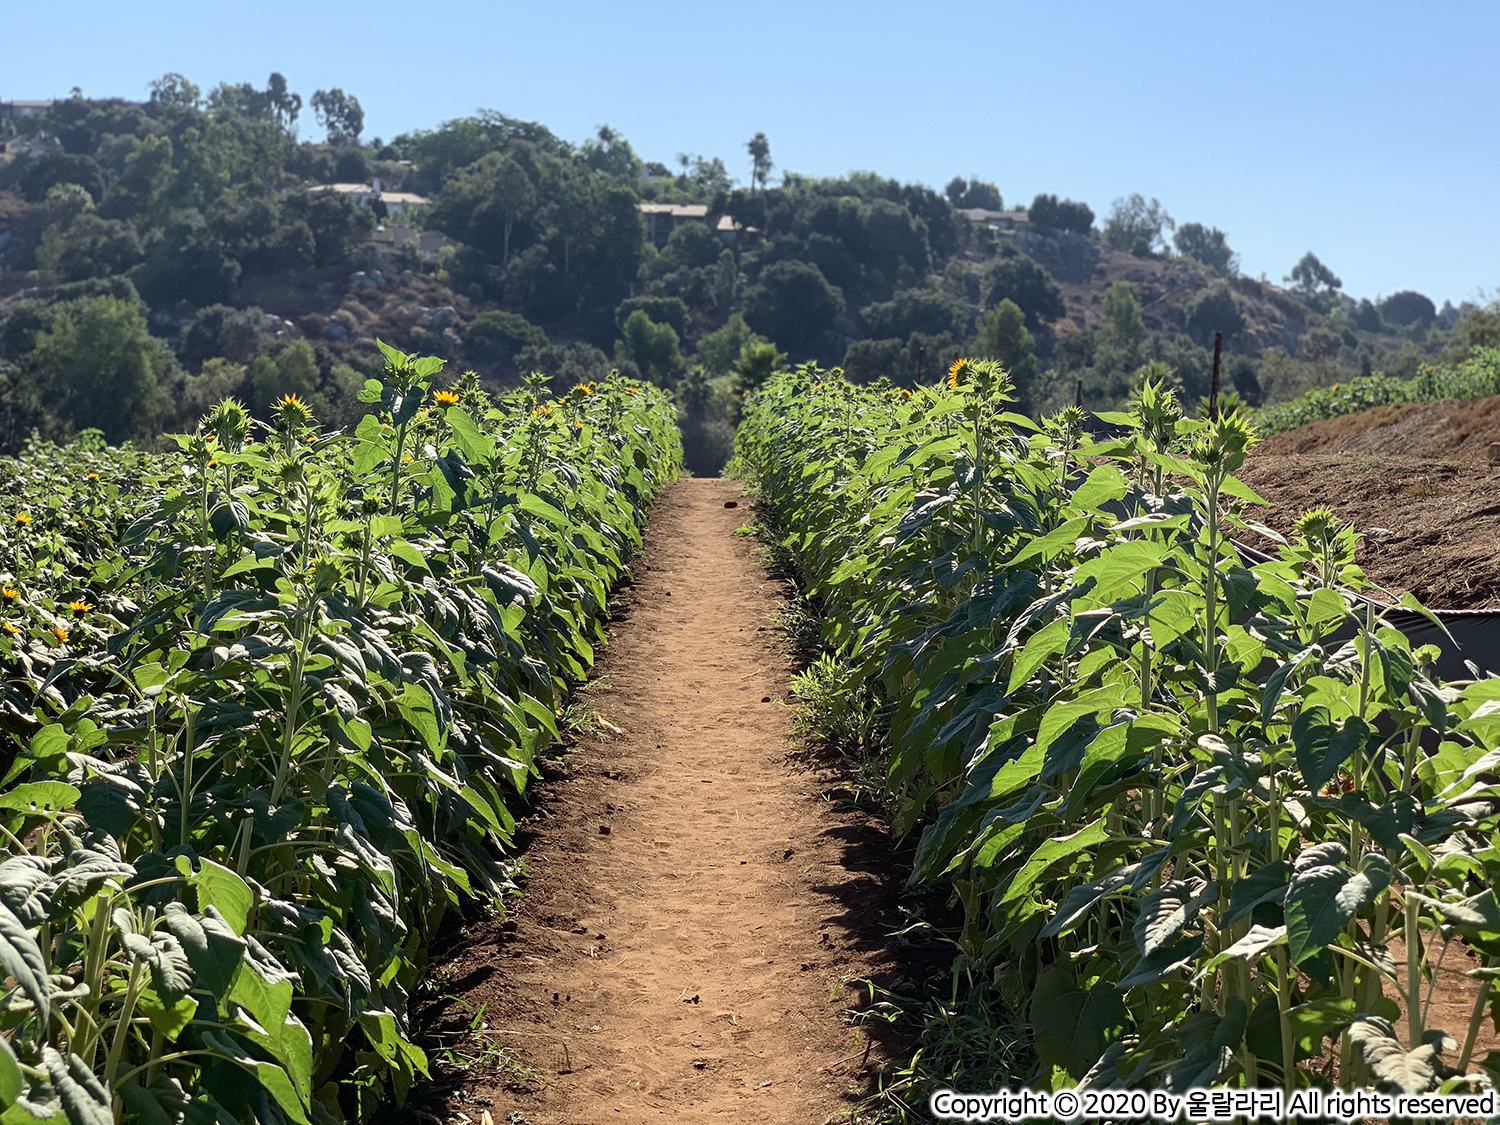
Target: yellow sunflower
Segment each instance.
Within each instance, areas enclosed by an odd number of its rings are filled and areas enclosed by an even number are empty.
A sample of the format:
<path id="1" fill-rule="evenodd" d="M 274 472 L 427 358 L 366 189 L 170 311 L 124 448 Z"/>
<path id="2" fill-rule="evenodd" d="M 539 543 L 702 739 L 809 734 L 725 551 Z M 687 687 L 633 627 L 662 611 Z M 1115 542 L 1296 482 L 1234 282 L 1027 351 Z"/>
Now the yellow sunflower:
<path id="1" fill-rule="evenodd" d="M 438 390 L 433 392 L 433 398 L 436 403 L 445 406 L 453 406 L 458 404 L 460 400 L 460 395 L 456 392 L 444 390 Z"/>

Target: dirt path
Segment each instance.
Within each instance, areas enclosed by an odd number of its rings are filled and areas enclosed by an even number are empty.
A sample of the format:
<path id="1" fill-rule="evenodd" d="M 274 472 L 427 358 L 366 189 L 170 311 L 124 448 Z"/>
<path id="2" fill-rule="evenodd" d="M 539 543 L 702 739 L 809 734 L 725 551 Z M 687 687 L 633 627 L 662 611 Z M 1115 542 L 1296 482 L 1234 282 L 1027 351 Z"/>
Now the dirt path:
<path id="1" fill-rule="evenodd" d="M 769 619 L 783 602 L 783 589 L 756 561 L 752 540 L 732 533 L 753 517 L 735 482 L 688 478 L 666 489 L 653 511 L 651 533 L 587 700 L 620 734 L 586 742 L 569 759 L 568 778 L 551 784 L 527 857 L 532 876 L 512 920 L 479 928 L 454 966 L 451 990 L 485 1011 L 489 1027 L 536 1075 L 530 1082 L 504 1071 L 466 1081 L 465 1113 L 544 1125 L 663 1121 L 822 1123 L 867 1089 L 866 1073 L 883 1058 L 845 1013 L 869 994 L 850 979 L 890 979 L 889 933 L 895 926 L 890 843 L 881 824 L 829 797 L 835 780 L 788 759 L 787 642 Z"/>

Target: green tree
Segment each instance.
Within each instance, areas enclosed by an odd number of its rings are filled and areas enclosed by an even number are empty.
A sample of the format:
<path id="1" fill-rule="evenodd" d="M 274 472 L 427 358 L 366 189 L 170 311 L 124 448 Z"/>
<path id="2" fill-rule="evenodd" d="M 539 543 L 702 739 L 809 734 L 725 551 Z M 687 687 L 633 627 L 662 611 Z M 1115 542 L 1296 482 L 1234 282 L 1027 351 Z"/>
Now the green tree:
<path id="1" fill-rule="evenodd" d="M 1380 301 L 1377 307 L 1384 323 L 1394 328 L 1405 329 L 1416 328 L 1423 332 L 1436 320 L 1437 310 L 1431 299 L 1416 291 L 1406 290 L 1395 293 Z"/>
<path id="2" fill-rule="evenodd" d="M 1032 224 L 1051 229 L 1069 231 L 1086 236 L 1092 228 L 1095 216 L 1093 211 L 1087 204 L 1070 200 L 1060 200 L 1056 195 L 1039 193 L 1034 198 L 1028 212 L 1028 219 Z"/>
<path id="3" fill-rule="evenodd" d="M 111 443 L 148 440 L 160 431 L 160 419 L 167 405 L 164 388 L 176 375 L 176 365 L 165 345 L 150 335 L 141 305 L 115 296 L 104 295 L 54 308 L 46 324 L 35 333 L 32 349 L 23 364 L 25 374 L 39 386 L 47 409 L 74 430 L 98 428 Z"/>
<path id="4" fill-rule="evenodd" d="M 772 344 L 752 341 L 745 344 L 733 368 L 736 390 L 742 394 L 756 389 L 777 372 L 783 369 L 787 357 Z"/>
<path id="5" fill-rule="evenodd" d="M 168 72 L 150 83 L 150 103 L 182 110 L 195 110 L 199 107 L 201 99 L 201 89 L 178 72 Z"/>
<path id="6" fill-rule="evenodd" d="M 531 323 L 518 314 L 496 310 L 488 310 L 481 313 L 470 322 L 465 332 L 466 338 L 502 349 L 508 357 L 518 354 L 524 349 L 545 347 L 549 342 L 546 333 L 538 326 Z"/>
<path id="7" fill-rule="evenodd" d="M 1139 353 L 1145 338 L 1146 330 L 1141 307 L 1129 282 L 1121 280 L 1111 284 L 1103 294 L 1102 303 L 1105 318 L 1099 329 L 1104 338 L 1100 341 L 1124 361 L 1124 365 L 1133 368 L 1139 365 Z"/>
<path id="8" fill-rule="evenodd" d="M 1245 321 L 1238 304 L 1228 286 L 1221 283 L 1199 293 L 1189 301 L 1185 309 L 1185 321 L 1188 331 L 1194 342 L 1204 346 L 1211 346 L 1215 332 L 1221 332 L 1226 340 L 1233 340 L 1244 331 Z"/>
<path id="9" fill-rule="evenodd" d="M 250 365 L 249 376 L 251 391 L 250 407 L 255 414 L 265 417 L 273 404 L 284 395 L 293 394 L 312 405 L 316 415 L 327 418 L 330 405 L 319 394 L 319 370 L 312 346 L 305 340 L 295 340 L 273 355 L 258 355 Z"/>
<path id="10" fill-rule="evenodd" d="M 345 94 L 341 88 L 335 87 L 328 90 L 318 90 L 312 95 L 311 104 L 318 121 L 325 129 L 329 145 L 356 145 L 363 129 L 364 113 L 357 97 Z"/>
<path id="11" fill-rule="evenodd" d="M 722 376 L 730 373 L 747 345 L 752 343 L 763 344 L 768 342 L 751 330 L 740 313 L 733 313 L 725 324 L 700 339 L 694 354 L 699 365 L 711 376 Z"/>
<path id="12" fill-rule="evenodd" d="M 945 186 L 944 193 L 954 208 L 972 209 L 976 208 L 994 211 L 1003 210 L 1003 199 L 995 184 L 975 178 L 967 181 L 964 177 L 955 177 Z"/>
<path id="13" fill-rule="evenodd" d="M 537 190 L 525 168 L 512 156 L 497 152 L 488 154 L 455 174 L 435 203 L 432 219 L 435 225 L 446 233 L 486 252 L 508 269 L 516 224 L 529 216 L 537 201 Z"/>
<path id="14" fill-rule="evenodd" d="M 752 160 L 752 189 L 758 184 L 761 190 L 765 189 L 767 178 L 773 166 L 770 156 L 769 141 L 764 133 L 758 131 L 746 145 Z"/>
<path id="15" fill-rule="evenodd" d="M 1295 289 L 1304 296 L 1311 297 L 1326 289 L 1332 291 L 1342 288 L 1342 281 L 1309 250 L 1296 264 L 1284 280 L 1293 283 Z"/>
<path id="16" fill-rule="evenodd" d="M 643 311 L 654 323 L 670 325 L 678 335 L 679 339 L 686 335 L 688 310 L 686 305 L 680 298 L 650 295 L 627 298 L 616 307 L 614 318 L 616 329 L 623 332 L 626 320 L 637 310 Z"/>
<path id="17" fill-rule="evenodd" d="M 644 377 L 662 386 L 669 386 L 683 365 L 677 332 L 668 324 L 656 324 L 644 310 L 638 309 L 629 314 L 621 326 L 622 338 L 616 342 L 616 361 L 633 363 Z"/>
<path id="18" fill-rule="evenodd" d="M 600 125 L 595 137 L 585 140 L 580 147 L 580 157 L 589 168 L 610 178 L 634 185 L 639 181 L 642 163 L 625 137 L 607 125 Z"/>
<path id="19" fill-rule="evenodd" d="M 1179 253 L 1223 274 L 1231 275 L 1237 273 L 1238 263 L 1237 255 L 1228 246 L 1225 233 L 1217 228 L 1208 228 L 1199 223 L 1189 221 L 1176 230 L 1173 241 Z"/>
<path id="20" fill-rule="evenodd" d="M 96 213 L 87 192 L 78 184 L 62 184 L 50 189 L 43 207 L 44 214 L 53 221 L 44 230 L 36 254 L 37 265 L 44 282 L 57 284 L 119 274 L 141 259 L 143 246 L 134 228 L 121 220 L 100 218 Z"/>
<path id="21" fill-rule="evenodd" d="M 1165 246 L 1163 231 L 1174 229 L 1175 223 L 1157 199 L 1146 200 L 1138 192 L 1115 200 L 1102 232 L 1105 242 L 1116 249 L 1126 251 L 1139 256 L 1145 256 Z"/>
<path id="22" fill-rule="evenodd" d="M 1005 298 L 987 313 L 980 322 L 975 350 L 979 357 L 997 359 L 1010 374 L 1017 391 L 1018 398 L 1023 405 L 1029 405 L 1035 388 L 1038 373 L 1034 338 L 1026 328 L 1025 314 L 1015 302 Z"/>
<path id="23" fill-rule="evenodd" d="M 1061 289 L 1044 267 L 1007 246 L 986 264 L 981 276 L 981 292 L 985 305 L 991 306 L 1009 298 L 1025 312 L 1030 325 L 1037 326 L 1043 321 L 1056 320 L 1066 315 L 1066 308 Z"/>
<path id="24" fill-rule="evenodd" d="M 819 344 L 823 333 L 843 310 L 843 295 L 830 284 L 816 265 L 800 261 L 778 261 L 762 269 L 756 283 L 745 293 L 745 319 L 751 327 L 777 344 L 795 353 L 811 353 Z"/>
<path id="25" fill-rule="evenodd" d="M 294 128 L 302 106 L 302 99 L 300 95 L 289 91 L 287 81 L 283 75 L 274 71 L 269 78 L 266 93 L 273 120 L 281 128 L 289 132 Z M 354 103 L 357 109 L 358 104 L 356 99 Z M 362 126 L 362 113 L 360 122 Z"/>
<path id="26" fill-rule="evenodd" d="M 906 338 L 915 332 L 937 335 L 945 333 L 955 336 L 966 334 L 969 316 L 968 306 L 949 294 L 932 288 L 916 288 L 897 291 L 889 301 L 874 303 L 859 311 L 869 336 L 876 338 Z"/>

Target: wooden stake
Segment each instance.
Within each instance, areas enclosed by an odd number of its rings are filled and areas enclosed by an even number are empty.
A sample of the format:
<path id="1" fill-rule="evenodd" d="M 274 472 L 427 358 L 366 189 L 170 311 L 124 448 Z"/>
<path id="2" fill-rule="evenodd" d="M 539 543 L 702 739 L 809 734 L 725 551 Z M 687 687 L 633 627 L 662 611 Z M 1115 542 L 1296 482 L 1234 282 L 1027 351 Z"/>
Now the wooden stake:
<path id="1" fill-rule="evenodd" d="M 1217 420 L 1218 414 L 1217 401 L 1219 393 L 1222 343 L 1222 331 L 1216 331 L 1215 336 L 1209 406 L 1209 417 L 1211 421 Z"/>

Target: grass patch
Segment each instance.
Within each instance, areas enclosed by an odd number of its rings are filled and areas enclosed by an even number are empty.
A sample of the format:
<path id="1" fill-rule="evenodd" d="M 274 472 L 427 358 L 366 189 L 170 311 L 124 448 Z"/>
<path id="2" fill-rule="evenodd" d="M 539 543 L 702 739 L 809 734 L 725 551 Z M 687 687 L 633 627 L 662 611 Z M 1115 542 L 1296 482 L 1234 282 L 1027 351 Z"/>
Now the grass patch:
<path id="1" fill-rule="evenodd" d="M 1355 455 L 1352 461 L 1340 466 L 1339 471 L 1341 475 L 1348 476 L 1366 472 L 1383 467 L 1387 458 L 1382 454 L 1374 453 L 1360 453 Z"/>

